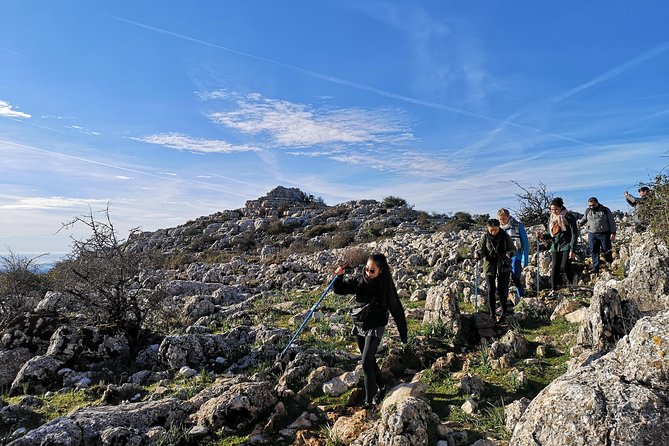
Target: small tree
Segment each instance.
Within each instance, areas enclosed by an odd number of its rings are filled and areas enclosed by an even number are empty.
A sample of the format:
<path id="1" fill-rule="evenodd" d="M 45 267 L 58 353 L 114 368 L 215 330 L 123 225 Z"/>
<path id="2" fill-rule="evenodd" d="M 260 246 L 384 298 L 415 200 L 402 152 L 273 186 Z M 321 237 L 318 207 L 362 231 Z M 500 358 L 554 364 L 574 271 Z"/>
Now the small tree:
<path id="1" fill-rule="evenodd" d="M 545 224 L 549 217 L 549 207 L 554 195 L 547 191 L 547 186 L 540 182 L 538 186 L 534 186 L 524 187 L 515 181 L 511 180 L 516 186 L 522 190 L 522 193 L 515 194 L 518 199 L 519 204 L 519 208 L 513 210 L 519 220 L 523 222 L 525 226 L 530 226 L 540 224 Z"/>
<path id="2" fill-rule="evenodd" d="M 39 269 L 36 261 L 40 256 L 29 258 L 18 255 L 10 250 L 7 255 L 0 257 L 0 331 L 4 328 L 17 316 L 32 309 L 44 293 L 43 279 L 39 274 Z"/>
<path id="3" fill-rule="evenodd" d="M 72 250 L 65 261 L 58 263 L 54 268 L 51 275 L 58 290 L 77 299 L 81 310 L 89 323 L 110 325 L 114 328 L 126 334 L 131 341 L 137 340 L 143 323 L 149 311 L 154 308 L 160 296 L 157 292 L 150 295 L 138 293 L 136 284 L 140 268 L 140 259 L 131 253 L 128 245 L 118 238 L 110 218 L 108 205 L 106 209 L 98 212 L 103 216 L 99 220 L 92 210 L 87 214 L 73 219 L 62 226 L 61 230 L 83 225 L 91 232 L 87 239 L 80 240 L 73 237 Z M 138 229 L 132 229 L 130 233 L 131 237 Z"/>

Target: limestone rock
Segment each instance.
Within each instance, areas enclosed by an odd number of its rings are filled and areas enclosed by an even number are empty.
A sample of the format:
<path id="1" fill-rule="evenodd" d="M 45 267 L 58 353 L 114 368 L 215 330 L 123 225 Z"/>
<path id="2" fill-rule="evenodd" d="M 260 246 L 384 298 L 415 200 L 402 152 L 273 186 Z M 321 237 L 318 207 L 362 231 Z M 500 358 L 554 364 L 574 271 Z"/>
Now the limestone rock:
<path id="1" fill-rule="evenodd" d="M 642 444 L 653 445 L 664 444 L 669 436 L 669 407 L 666 403 L 669 398 L 669 360 L 666 355 L 669 344 L 669 311 L 656 316 L 641 319 L 630 333 L 619 342 L 614 350 L 589 364 L 571 371 L 559 378 L 542 390 L 530 404 L 516 425 L 509 446 L 541 445 L 546 446 L 570 444 L 575 446 L 634 445 Z"/>

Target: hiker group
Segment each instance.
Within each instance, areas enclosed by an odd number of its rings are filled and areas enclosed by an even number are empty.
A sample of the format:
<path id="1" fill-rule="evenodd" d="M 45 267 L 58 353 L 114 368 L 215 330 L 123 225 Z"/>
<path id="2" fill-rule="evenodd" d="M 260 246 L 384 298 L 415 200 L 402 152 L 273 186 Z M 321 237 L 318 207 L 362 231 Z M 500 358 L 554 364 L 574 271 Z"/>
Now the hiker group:
<path id="1" fill-rule="evenodd" d="M 340 266 L 334 272 L 334 278 L 331 283 L 334 293 L 342 295 L 355 294 L 355 304 L 351 312 L 353 331 L 362 359 L 365 394 L 364 407 L 372 407 L 383 399 L 387 387 L 375 358 L 391 314 L 396 323 L 402 343 L 407 343 L 407 323 L 404 309 L 399 298 L 388 261 L 383 254 L 375 253 L 369 256 L 361 275 L 345 279 L 346 267 Z M 483 260 L 483 273 L 487 290 L 487 310 L 497 323 L 504 324 L 511 306 L 519 302 L 525 294 L 521 272 L 529 263 L 529 240 L 524 225 L 510 214 L 508 209 L 500 208 L 496 218 L 487 219 L 486 229 L 478 241 L 474 255 L 476 262 L 476 284 L 478 288 L 478 264 Z M 600 271 L 602 256 L 609 264 L 613 261 L 611 241 L 615 239 L 617 229 L 614 217 L 609 208 L 601 204 L 596 197 L 590 197 L 583 217 L 579 220 L 566 209 L 562 198 L 556 197 L 550 203 L 550 216 L 545 229 L 536 232 L 538 250 L 540 240 L 550 241 L 551 263 L 549 299 L 558 297 L 557 292 L 565 284 L 563 276 L 571 283 L 575 275 L 572 267 L 580 234 L 580 227 L 587 227 L 592 266 L 592 274 Z M 645 200 L 650 190 L 646 186 L 638 190 L 642 196 L 638 199 L 625 192 L 625 199 L 634 207 Z M 516 293 L 512 302 L 508 302 L 510 282 L 514 283 Z"/>
<path id="2" fill-rule="evenodd" d="M 588 206 L 580 220 L 567 210 L 561 197 L 556 197 L 550 202 L 549 217 L 546 228 L 536 231 L 537 248 L 539 252 L 539 241 L 550 241 L 551 262 L 549 299 L 559 297 L 558 290 L 564 286 L 573 283 L 576 275 L 571 263 L 576 259 L 577 247 L 580 237 L 580 228 L 585 227 L 588 234 L 588 251 L 592 260 L 591 275 L 596 276 L 600 271 L 602 257 L 609 264 L 613 262 L 612 242 L 615 238 L 617 229 L 615 219 L 610 209 L 601 204 L 595 196 L 588 198 Z M 507 209 L 501 207 L 496 218 L 489 219 L 486 224 L 486 230 L 477 244 L 474 257 L 477 262 L 476 271 L 478 271 L 478 262 L 482 259 L 487 293 L 487 305 L 489 314 L 496 318 L 497 323 L 503 324 L 511 307 L 521 300 L 526 293 L 521 278 L 522 268 L 528 266 L 529 254 L 529 244 L 527 234 L 523 224 L 511 216 Z M 650 194 L 650 190 L 646 185 L 639 189 L 640 197 L 635 197 L 625 191 L 624 195 L 627 202 L 635 208 L 646 200 Z M 636 229 L 641 230 L 645 227 L 635 211 Z M 510 281 L 513 281 L 516 292 L 512 299 L 509 298 Z M 537 275 L 537 288 L 540 279 Z"/>

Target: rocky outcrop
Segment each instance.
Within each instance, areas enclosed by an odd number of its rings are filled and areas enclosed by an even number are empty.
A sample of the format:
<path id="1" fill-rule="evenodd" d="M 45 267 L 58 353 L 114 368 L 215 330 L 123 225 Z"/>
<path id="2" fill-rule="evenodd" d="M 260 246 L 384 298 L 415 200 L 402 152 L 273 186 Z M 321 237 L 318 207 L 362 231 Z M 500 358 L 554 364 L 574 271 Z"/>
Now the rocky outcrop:
<path id="1" fill-rule="evenodd" d="M 613 351 L 587 365 L 569 372 L 556 380 L 543 390 L 530 404 L 516 425 L 509 446 L 546 446 L 567 444 L 576 446 L 641 445 L 662 445 L 669 436 L 669 361 L 666 354 L 669 350 L 669 311 L 656 316 L 641 318 L 628 336 L 620 340 Z"/>
<path id="2" fill-rule="evenodd" d="M 617 281 L 599 282 L 595 286 L 591 303 L 585 313 L 585 322 L 580 327 L 577 340 L 577 344 L 585 349 L 597 351 L 609 351 L 619 339 L 628 334 L 640 316 L 634 300 L 622 301 L 616 288 Z"/>
<path id="3" fill-rule="evenodd" d="M 219 357 L 224 357 L 236 349 L 252 344 L 255 340 L 255 334 L 247 327 L 240 327 L 225 334 L 220 335 L 200 334 L 195 334 L 176 336 L 168 336 L 160 343 L 159 354 L 162 361 L 166 366 L 172 369 L 178 369 L 183 366 L 187 366 L 195 368 L 200 368 Z"/>
<path id="4" fill-rule="evenodd" d="M 431 287 L 428 291 L 425 306 L 425 314 L 423 320 L 423 324 L 430 324 L 441 323 L 452 333 L 456 335 L 460 333 L 462 325 L 458 305 L 458 295 L 449 287 L 440 285 L 440 286 Z"/>
<path id="5" fill-rule="evenodd" d="M 629 253 L 625 255 L 626 263 L 626 276 L 618 288 L 622 299 L 635 301 L 638 308 L 642 313 L 648 314 L 669 309 L 669 248 L 654 238 L 650 232 L 635 235 L 632 242 L 627 249 Z"/>
<path id="6" fill-rule="evenodd" d="M 46 445 L 69 446 L 84 446 L 108 444 L 149 444 L 146 434 L 150 428 L 158 426 L 168 429 L 172 426 L 177 426 L 183 423 L 190 408 L 189 404 L 172 398 L 157 401 L 127 404 L 119 406 L 109 406 L 91 407 L 79 410 L 69 416 L 58 418 L 36 429 L 29 432 L 24 436 L 12 442 L 7 446 L 25 446 Z M 114 437 L 126 437 L 123 441 L 110 441 Z"/>
<path id="7" fill-rule="evenodd" d="M 262 415 L 270 411 L 278 401 L 269 383 L 263 382 L 247 382 L 233 385 L 220 395 L 214 398 L 207 400 L 191 418 L 194 422 L 215 431 L 225 426 L 234 429 L 244 429 L 253 423 Z"/>

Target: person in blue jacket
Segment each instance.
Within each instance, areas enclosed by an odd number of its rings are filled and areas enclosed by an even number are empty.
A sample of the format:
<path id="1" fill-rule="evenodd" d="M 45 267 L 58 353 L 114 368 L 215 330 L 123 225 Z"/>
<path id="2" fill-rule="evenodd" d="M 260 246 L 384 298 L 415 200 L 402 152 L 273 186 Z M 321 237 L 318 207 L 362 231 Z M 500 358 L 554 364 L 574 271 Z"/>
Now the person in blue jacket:
<path id="1" fill-rule="evenodd" d="M 407 324 L 404 309 L 399 298 L 386 257 L 380 253 L 369 255 L 362 277 L 344 280 L 345 268 L 339 266 L 335 272 L 338 278 L 334 281 L 333 290 L 337 295 L 355 294 L 355 305 L 351 313 L 354 326 L 353 333 L 356 337 L 358 347 L 362 356 L 365 393 L 365 408 L 381 402 L 385 393 L 385 384 L 375 357 L 391 313 L 397 326 L 401 341 L 407 344 Z"/>
<path id="2" fill-rule="evenodd" d="M 509 210 L 502 208 L 498 210 L 498 219 L 500 222 L 500 228 L 504 230 L 511 238 L 516 249 L 515 253 L 511 260 L 512 262 L 512 269 L 511 278 L 516 288 L 519 302 L 525 294 L 525 288 L 522 283 L 521 276 L 522 268 L 528 266 L 529 256 L 529 243 L 524 224 L 511 216 Z"/>

